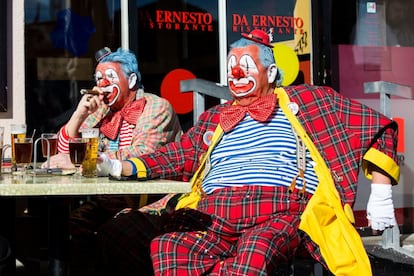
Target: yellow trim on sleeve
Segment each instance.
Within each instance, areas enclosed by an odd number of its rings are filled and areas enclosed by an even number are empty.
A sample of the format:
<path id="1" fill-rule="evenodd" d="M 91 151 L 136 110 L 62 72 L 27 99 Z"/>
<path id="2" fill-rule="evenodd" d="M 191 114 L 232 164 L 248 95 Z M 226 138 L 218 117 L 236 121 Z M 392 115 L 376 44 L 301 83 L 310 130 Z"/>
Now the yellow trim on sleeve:
<path id="1" fill-rule="evenodd" d="M 391 176 L 393 180 L 393 184 L 398 183 L 400 174 L 400 168 L 398 164 L 390 157 L 382 152 L 374 148 L 370 148 L 366 153 L 363 158 L 362 168 L 365 175 L 368 179 L 372 179 L 372 175 L 369 169 L 369 162 L 375 165 L 384 171 Z"/>
<path id="2" fill-rule="evenodd" d="M 137 178 L 146 178 L 147 176 L 147 172 L 146 168 L 144 164 L 140 159 L 136 158 L 135 158 L 128 159 L 135 164 L 137 171 Z"/>

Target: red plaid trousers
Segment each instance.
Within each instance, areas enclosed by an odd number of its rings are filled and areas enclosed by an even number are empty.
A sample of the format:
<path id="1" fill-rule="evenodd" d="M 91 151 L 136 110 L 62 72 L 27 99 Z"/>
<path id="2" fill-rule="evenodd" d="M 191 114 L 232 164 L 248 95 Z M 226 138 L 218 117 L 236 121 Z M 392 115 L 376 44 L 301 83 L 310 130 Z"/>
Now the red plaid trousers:
<path id="1" fill-rule="evenodd" d="M 298 228 L 300 217 L 311 195 L 305 195 L 302 199 L 295 191 L 290 195 L 286 187 L 245 186 L 240 188 L 231 188 L 221 189 L 205 197 L 199 202 L 198 210 L 211 215 L 212 219 L 211 224 L 206 231 L 173 232 L 162 235 L 154 239 L 151 243 L 151 254 L 155 275 L 217 275 L 267 275 L 276 269 L 278 263 L 286 263 L 295 256 L 297 250 L 303 239 L 303 233 Z"/>

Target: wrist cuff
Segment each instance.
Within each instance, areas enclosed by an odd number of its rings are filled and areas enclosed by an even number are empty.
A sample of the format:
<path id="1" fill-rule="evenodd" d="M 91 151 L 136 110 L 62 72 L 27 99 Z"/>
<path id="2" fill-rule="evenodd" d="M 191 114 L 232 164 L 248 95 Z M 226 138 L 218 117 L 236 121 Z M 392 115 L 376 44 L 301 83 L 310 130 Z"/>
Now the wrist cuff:
<path id="1" fill-rule="evenodd" d="M 147 172 L 146 168 L 144 164 L 140 159 L 135 157 L 136 158 L 131 158 L 127 160 L 134 163 L 137 170 L 136 174 L 138 179 L 147 179 Z"/>
<path id="2" fill-rule="evenodd" d="M 137 173 L 137 168 L 134 162 L 128 159 L 127 161 L 126 159 L 127 162 L 131 164 L 132 168 L 131 176 L 132 175 L 136 175 Z"/>
<path id="3" fill-rule="evenodd" d="M 386 184 L 372 183 L 371 186 L 371 195 L 373 195 L 377 198 L 388 198 L 392 197 L 392 185 L 390 184 Z"/>

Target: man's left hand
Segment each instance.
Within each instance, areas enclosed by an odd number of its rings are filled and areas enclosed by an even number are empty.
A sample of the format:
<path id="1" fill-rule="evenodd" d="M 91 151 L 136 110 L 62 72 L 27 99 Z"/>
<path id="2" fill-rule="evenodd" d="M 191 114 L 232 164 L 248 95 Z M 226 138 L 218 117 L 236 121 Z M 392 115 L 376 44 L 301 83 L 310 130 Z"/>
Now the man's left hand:
<path id="1" fill-rule="evenodd" d="M 387 228 L 392 227 L 396 225 L 396 221 L 394 211 L 394 207 L 392 197 L 392 185 L 388 184 L 377 184 L 373 183 L 371 186 L 371 193 L 368 201 L 367 208 L 367 212 L 368 226 L 371 226 L 374 234 L 380 233 Z"/>
<path id="2" fill-rule="evenodd" d="M 100 176 L 106 176 L 110 175 L 115 176 L 120 176 L 122 171 L 122 162 L 116 159 L 111 159 L 104 153 L 99 153 L 99 157 L 97 159 L 97 175 Z"/>

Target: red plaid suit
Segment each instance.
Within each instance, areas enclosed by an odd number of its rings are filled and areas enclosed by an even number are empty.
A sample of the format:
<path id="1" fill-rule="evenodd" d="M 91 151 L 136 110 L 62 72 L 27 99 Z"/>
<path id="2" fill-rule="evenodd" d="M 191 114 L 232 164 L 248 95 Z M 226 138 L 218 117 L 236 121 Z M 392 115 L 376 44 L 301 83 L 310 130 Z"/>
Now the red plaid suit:
<path id="1" fill-rule="evenodd" d="M 329 168 L 337 175 L 336 184 L 343 202 L 353 205 L 355 199 L 358 171 L 361 165 L 363 155 L 376 133 L 390 122 L 388 118 L 366 106 L 348 98 L 342 96 L 329 87 L 323 87 L 303 85 L 284 88 L 290 97 L 291 101 L 297 103 L 299 107 L 297 117 L 327 163 Z M 219 122 L 220 109 L 232 103 L 229 102 L 212 108 L 203 113 L 194 127 L 189 130 L 182 138 L 181 142 L 169 144 L 154 153 L 139 158 L 146 164 L 148 178 L 173 178 L 185 181 L 189 181 L 199 165 L 200 157 L 206 152 L 208 147 L 203 141 L 203 134 L 207 131 L 214 131 Z M 390 128 L 373 146 L 396 161 L 396 133 Z"/>
<path id="2" fill-rule="evenodd" d="M 253 188 L 260 199 L 256 200 L 239 201 L 232 189 L 225 189 L 201 199 L 197 209 L 213 214 L 211 223 L 205 236 L 205 243 L 200 247 L 199 232 L 175 232 L 159 236 L 151 244 L 153 262 L 156 273 L 162 274 L 167 271 L 176 276 L 183 270 L 190 269 L 193 274 L 209 272 L 214 274 L 226 271 L 236 272 L 229 267 L 234 265 L 234 242 L 243 231 L 243 225 L 260 226 L 259 231 L 246 240 L 248 246 L 243 248 L 247 254 L 237 269 L 241 275 L 251 273 L 257 274 L 269 272 L 275 268 L 277 261 L 287 260 L 296 254 L 298 246 L 304 246 L 315 259 L 323 263 L 318 247 L 302 232 L 298 230 L 299 218 L 304 209 L 300 200 L 289 203 L 282 188 L 274 188 L 271 196 L 263 192 L 263 188 Z M 352 206 L 355 199 L 359 168 L 361 167 L 363 157 L 373 138 L 390 120 L 379 113 L 353 100 L 346 98 L 329 88 L 304 85 L 284 88 L 292 102 L 296 102 L 299 107 L 297 118 L 313 142 L 332 173 L 343 204 L 347 203 Z M 218 124 L 221 109 L 232 103 L 226 103 L 212 108 L 203 113 L 194 127 L 181 137 L 181 141 L 168 144 L 154 153 L 140 157 L 147 169 L 147 177 L 152 178 L 171 178 L 185 181 L 189 181 L 199 166 L 202 155 L 207 151 L 208 147 L 203 141 L 203 135 L 208 131 L 214 131 Z M 381 137 L 372 146 L 396 161 L 396 134 L 393 129 L 387 129 Z M 291 241 L 290 247 L 285 243 L 277 243 L 277 248 L 265 246 L 260 249 L 259 245 L 269 238 L 261 235 L 275 229 Z M 289 204 L 297 204 L 290 206 L 295 209 L 290 217 L 277 216 L 267 221 L 260 221 L 261 212 L 277 212 L 289 209 Z M 241 222 L 237 212 L 247 212 L 247 210 L 257 210 L 249 216 L 252 220 Z M 266 265 L 255 262 L 259 255 L 268 259 L 267 253 L 274 259 Z M 275 202 L 275 198 L 284 198 L 287 203 L 278 205 L 264 204 Z M 239 190 L 239 198 L 249 198 L 250 191 Z M 140 233 L 135 229 L 130 236 L 124 239 L 139 239 Z M 231 198 L 219 202 L 215 199 L 220 198 L 220 194 Z M 231 222 L 228 224 L 219 217 L 222 215 Z M 199 252 L 207 249 L 211 254 L 206 258 L 206 252 Z M 233 260 L 226 266 L 225 259 Z M 118 224 L 119 230 L 123 227 Z"/>

